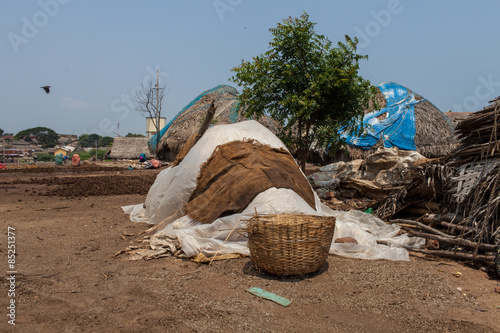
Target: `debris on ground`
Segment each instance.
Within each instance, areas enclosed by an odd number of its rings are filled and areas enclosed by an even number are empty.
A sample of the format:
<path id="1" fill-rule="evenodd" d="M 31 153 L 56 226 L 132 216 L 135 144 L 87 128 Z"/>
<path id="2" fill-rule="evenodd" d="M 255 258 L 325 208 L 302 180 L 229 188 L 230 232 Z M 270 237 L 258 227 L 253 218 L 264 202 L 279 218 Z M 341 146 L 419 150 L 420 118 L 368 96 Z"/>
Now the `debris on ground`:
<path id="1" fill-rule="evenodd" d="M 247 289 L 246 291 L 258 297 L 272 301 L 280 305 L 285 306 L 289 306 L 292 302 L 289 300 L 273 293 L 271 293 L 260 288 L 254 287 Z"/>
<path id="2" fill-rule="evenodd" d="M 442 158 L 426 159 L 414 159 L 407 163 L 403 163 L 395 167 L 385 157 L 390 150 L 384 149 L 366 157 L 365 161 L 340 162 L 321 168 L 319 173 L 311 175 L 309 179 L 318 193 L 330 206 L 334 205 L 338 207 L 347 204 L 347 198 L 361 203 L 368 198 L 373 200 L 367 207 L 373 208 L 373 214 L 386 221 L 401 226 L 402 230 L 410 236 L 426 238 L 427 242 L 425 249 L 414 249 L 415 252 L 461 260 L 468 260 L 490 267 L 500 274 L 500 139 L 497 135 L 500 125 L 500 97 L 490 102 L 493 103 L 457 124 L 457 134 L 461 145 L 451 154 Z M 374 163 L 384 167 L 375 175 L 370 169 Z"/>

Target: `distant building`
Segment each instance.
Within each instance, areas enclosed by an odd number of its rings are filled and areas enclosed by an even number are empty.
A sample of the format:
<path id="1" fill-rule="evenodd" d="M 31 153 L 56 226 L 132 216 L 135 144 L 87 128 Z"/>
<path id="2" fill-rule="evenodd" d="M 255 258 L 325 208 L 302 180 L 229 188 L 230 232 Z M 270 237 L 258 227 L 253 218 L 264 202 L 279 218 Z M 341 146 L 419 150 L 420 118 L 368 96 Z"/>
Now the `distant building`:
<path id="1" fill-rule="evenodd" d="M 31 156 L 34 152 L 38 152 L 42 151 L 42 149 L 36 145 L 19 139 L 18 140 L 14 139 L 10 142 L 10 148 L 14 150 L 21 151 L 24 156 Z"/>
<path id="2" fill-rule="evenodd" d="M 5 137 L 0 141 L 0 155 L 6 158 L 17 158 L 27 156 L 32 156 L 36 151 L 40 151 L 39 147 L 34 146 L 27 142 L 22 140 L 14 140 L 13 138 Z"/>
<path id="3" fill-rule="evenodd" d="M 147 125 L 146 123 L 148 138 L 150 138 L 154 135 L 156 134 L 156 128 L 154 124 L 155 124 L 156 119 L 149 117 L 147 119 Z M 159 129 L 160 130 L 165 127 L 166 123 L 166 118 L 162 117 L 161 116 L 159 123 L 160 124 Z"/>
<path id="4" fill-rule="evenodd" d="M 78 137 L 77 135 L 69 134 L 59 134 L 58 144 L 62 146 L 70 146 L 75 147 L 78 143 Z"/>
<path id="5" fill-rule="evenodd" d="M 141 154 L 144 153 L 148 159 L 153 156 L 150 152 L 148 148 L 148 138 L 142 137 L 115 137 L 113 144 L 107 153 L 109 154 L 112 159 L 138 159 Z"/>
<path id="6" fill-rule="evenodd" d="M 56 147 L 54 151 L 54 155 L 63 154 L 61 155 L 66 156 L 70 153 L 76 148 L 74 147 L 68 146 L 64 146 L 62 147 Z"/>
<path id="7" fill-rule="evenodd" d="M 12 148 L 12 144 L 14 137 L 15 136 L 9 136 L 5 135 L 7 136 L 3 136 L 1 142 L 0 142 L 2 150 L 3 149 L 10 149 Z"/>

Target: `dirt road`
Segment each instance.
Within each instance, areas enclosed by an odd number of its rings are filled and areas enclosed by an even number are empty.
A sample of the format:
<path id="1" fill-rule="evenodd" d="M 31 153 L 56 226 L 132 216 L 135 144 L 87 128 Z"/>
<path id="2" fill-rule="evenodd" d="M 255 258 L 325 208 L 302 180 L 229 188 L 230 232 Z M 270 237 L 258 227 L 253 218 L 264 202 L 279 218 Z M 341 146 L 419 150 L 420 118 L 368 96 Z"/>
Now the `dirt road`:
<path id="1" fill-rule="evenodd" d="M 474 267 L 452 261 L 412 255 L 410 262 L 369 261 L 330 256 L 324 269 L 318 274 L 297 278 L 280 279 L 257 272 L 253 268 L 249 258 L 215 262 L 210 266 L 173 258 L 144 261 L 131 261 L 122 256 L 112 257 L 116 252 L 128 246 L 148 225 L 131 223 L 119 207 L 143 202 L 159 170 L 128 170 L 124 167 L 116 166 L 111 168 L 90 167 L 77 169 L 68 167 L 27 169 L 17 172 L 0 172 L 0 286 L 0 332 L 500 332 L 500 294 L 494 291 L 499 284 L 498 278 Z M 292 304 L 287 308 L 245 292 L 249 287 L 258 287 L 291 300 Z M 14 269 L 8 267 L 8 245 L 14 243 L 16 251 Z M 13 300 L 15 321 L 7 316 Z M 13 237 L 8 239 L 9 226 Z M 15 297 L 8 291 L 14 289 Z"/>

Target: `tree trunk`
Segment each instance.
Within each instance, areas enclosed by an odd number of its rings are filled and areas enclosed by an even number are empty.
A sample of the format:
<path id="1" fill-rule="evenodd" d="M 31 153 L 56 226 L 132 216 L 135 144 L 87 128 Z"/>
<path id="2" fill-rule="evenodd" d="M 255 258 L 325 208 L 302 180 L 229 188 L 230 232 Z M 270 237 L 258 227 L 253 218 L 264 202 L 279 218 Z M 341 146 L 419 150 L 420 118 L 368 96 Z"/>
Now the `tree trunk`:
<path id="1" fill-rule="evenodd" d="M 297 156 L 299 167 L 301 168 L 304 173 L 305 171 L 305 166 L 306 160 L 304 152 L 303 144 L 302 127 L 302 121 L 300 118 L 297 123 L 297 136 L 296 140 L 297 144 Z"/>
<path id="2" fill-rule="evenodd" d="M 306 155 L 304 151 L 302 154 L 302 156 L 300 160 L 299 159 L 300 165 L 301 170 L 305 173 L 306 167 Z"/>
<path id="3" fill-rule="evenodd" d="M 299 160 L 300 162 L 300 166 L 304 174 L 306 170 L 306 166 L 307 158 L 309 154 L 310 145 L 309 138 L 309 133 L 311 124 L 309 122 L 306 124 L 305 137 L 306 138 L 301 138 L 301 155 Z"/>

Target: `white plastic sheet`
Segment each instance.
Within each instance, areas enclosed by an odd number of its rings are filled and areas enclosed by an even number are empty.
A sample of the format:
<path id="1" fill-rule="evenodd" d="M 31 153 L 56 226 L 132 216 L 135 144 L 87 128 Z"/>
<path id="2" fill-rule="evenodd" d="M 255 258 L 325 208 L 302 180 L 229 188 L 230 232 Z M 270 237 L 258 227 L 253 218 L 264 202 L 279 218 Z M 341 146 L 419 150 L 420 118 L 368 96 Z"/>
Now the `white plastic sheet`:
<path id="1" fill-rule="evenodd" d="M 145 202 L 146 206 L 145 216 L 149 218 L 149 223 L 157 224 L 167 217 L 175 213 L 177 210 L 185 205 L 196 186 L 196 181 L 201 165 L 210 157 L 217 146 L 236 140 L 254 139 L 263 144 L 266 144 L 275 148 L 286 148 L 282 142 L 273 133 L 256 121 L 247 121 L 234 124 L 214 126 L 208 129 L 179 165 L 173 168 L 168 168 L 160 173 L 149 191 Z"/>
<path id="2" fill-rule="evenodd" d="M 256 212 L 264 214 L 274 214 L 285 213 L 335 216 L 337 220 L 333 239 L 349 236 L 357 240 L 359 244 L 340 244 L 332 243 L 330 253 L 354 258 L 373 259 L 408 260 L 407 250 L 397 247 L 377 244 L 377 240 L 384 240 L 394 244 L 419 246 L 423 241 L 397 235 L 400 227 L 393 225 L 389 225 L 374 216 L 358 211 L 343 212 L 335 211 L 322 204 L 315 193 L 316 209 L 311 208 L 298 194 L 289 189 L 271 188 L 259 194 L 243 212 L 220 218 L 210 224 L 204 224 L 193 220 L 187 216 L 179 218 L 151 237 L 150 243 L 151 249 L 158 249 L 170 246 L 171 239 L 176 239 L 180 242 L 182 249 L 188 257 L 202 253 L 208 256 L 216 254 L 237 253 L 249 255 L 246 238 L 236 231 L 244 227 L 244 221 Z M 181 209 L 188 200 L 196 185 L 196 178 L 202 165 L 211 155 L 217 146 L 234 140 L 253 139 L 273 147 L 286 149 L 281 141 L 265 127 L 254 121 L 248 121 L 235 124 L 215 126 L 209 129 L 178 166 L 162 171 L 149 191 L 144 208 L 142 204 L 123 207 L 125 213 L 130 214 L 131 221 L 157 223 Z"/>

